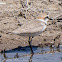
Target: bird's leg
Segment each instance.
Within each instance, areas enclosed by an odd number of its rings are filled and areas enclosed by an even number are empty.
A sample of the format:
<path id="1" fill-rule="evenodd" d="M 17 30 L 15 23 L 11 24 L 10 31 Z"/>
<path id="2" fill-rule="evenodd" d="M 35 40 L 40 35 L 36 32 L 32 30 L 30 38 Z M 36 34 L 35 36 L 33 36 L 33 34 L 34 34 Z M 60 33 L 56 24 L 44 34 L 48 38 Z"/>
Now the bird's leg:
<path id="1" fill-rule="evenodd" d="M 31 50 L 31 54 L 34 54 L 31 44 L 32 40 L 30 36 L 29 39 L 29 41 L 28 42 Z"/>
<path id="2" fill-rule="evenodd" d="M 3 55 L 5 59 L 7 58 L 5 53 L 5 49 L 4 48 Z"/>

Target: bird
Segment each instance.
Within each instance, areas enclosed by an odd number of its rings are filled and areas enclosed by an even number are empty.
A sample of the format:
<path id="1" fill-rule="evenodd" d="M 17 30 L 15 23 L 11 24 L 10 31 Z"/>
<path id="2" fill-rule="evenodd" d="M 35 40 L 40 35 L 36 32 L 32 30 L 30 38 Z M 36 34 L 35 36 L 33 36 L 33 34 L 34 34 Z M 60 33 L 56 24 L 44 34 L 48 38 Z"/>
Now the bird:
<path id="1" fill-rule="evenodd" d="M 31 54 L 34 54 L 31 43 L 32 43 L 32 39 L 35 35 L 36 36 L 40 34 L 46 29 L 47 25 L 47 21 L 51 19 L 50 17 L 49 19 L 49 15 L 45 13 L 41 13 L 36 19 L 29 21 L 24 24 L 20 27 L 12 31 L 12 33 L 20 36 L 28 36 L 29 39 L 28 40 L 29 45 L 31 50 Z"/>

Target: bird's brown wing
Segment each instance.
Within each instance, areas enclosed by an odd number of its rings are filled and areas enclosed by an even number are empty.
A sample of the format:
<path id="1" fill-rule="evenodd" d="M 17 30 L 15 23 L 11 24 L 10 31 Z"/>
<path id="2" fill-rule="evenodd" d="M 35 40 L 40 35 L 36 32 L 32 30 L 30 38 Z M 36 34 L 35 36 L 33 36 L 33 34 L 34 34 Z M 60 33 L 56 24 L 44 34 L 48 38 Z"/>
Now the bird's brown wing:
<path id="1" fill-rule="evenodd" d="M 28 34 L 32 33 L 30 34 L 36 33 L 41 31 L 43 27 L 40 22 L 41 21 L 29 21 L 23 25 L 19 28 L 13 31 L 13 33 L 21 35 L 19 34 Z"/>

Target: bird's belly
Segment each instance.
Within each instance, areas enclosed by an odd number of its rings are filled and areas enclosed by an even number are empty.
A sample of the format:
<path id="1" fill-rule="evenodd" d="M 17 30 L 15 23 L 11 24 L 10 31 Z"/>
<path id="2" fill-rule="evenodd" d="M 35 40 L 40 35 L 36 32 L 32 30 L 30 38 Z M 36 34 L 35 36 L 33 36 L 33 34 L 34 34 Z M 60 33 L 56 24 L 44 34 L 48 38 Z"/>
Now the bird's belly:
<path id="1" fill-rule="evenodd" d="M 23 36 L 27 36 L 31 37 L 36 36 L 40 34 L 41 34 L 42 31 L 38 31 L 40 32 L 28 33 L 21 33 L 18 35 Z"/>

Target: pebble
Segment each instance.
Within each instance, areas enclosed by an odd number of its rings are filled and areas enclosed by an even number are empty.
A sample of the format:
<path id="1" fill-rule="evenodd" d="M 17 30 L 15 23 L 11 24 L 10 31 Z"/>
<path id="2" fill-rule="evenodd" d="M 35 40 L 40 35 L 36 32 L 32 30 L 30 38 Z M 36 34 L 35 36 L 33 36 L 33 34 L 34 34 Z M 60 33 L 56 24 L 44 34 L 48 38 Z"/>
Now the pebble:
<path id="1" fill-rule="evenodd" d="M 0 36 L 1 38 L 1 34 Z"/>

